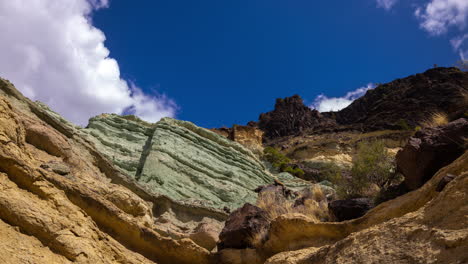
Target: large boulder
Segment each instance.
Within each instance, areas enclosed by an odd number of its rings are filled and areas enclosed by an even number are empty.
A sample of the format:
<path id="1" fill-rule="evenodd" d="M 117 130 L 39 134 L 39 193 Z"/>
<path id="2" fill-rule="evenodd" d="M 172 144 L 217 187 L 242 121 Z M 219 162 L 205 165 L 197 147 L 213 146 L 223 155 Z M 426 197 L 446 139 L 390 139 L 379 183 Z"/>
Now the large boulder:
<path id="1" fill-rule="evenodd" d="M 238 249 L 255 247 L 256 240 L 262 240 L 262 236 L 268 231 L 269 225 L 267 214 L 264 210 L 251 204 L 247 203 L 242 207 L 234 211 L 229 217 L 225 224 L 225 226 L 219 237 L 218 249 L 221 250 L 227 248 L 234 248 Z"/>
<path id="2" fill-rule="evenodd" d="M 355 199 L 338 200 L 332 201 L 334 202 L 329 203 L 329 209 L 335 217 L 337 221 L 343 221 L 358 218 L 362 216 L 373 207 L 373 203 L 371 199 L 367 198 L 353 198 Z"/>
<path id="3" fill-rule="evenodd" d="M 441 168 L 449 164 L 461 155 L 465 149 L 464 142 L 467 135 L 468 127 L 468 122 L 465 118 L 461 118 L 446 125 L 420 130 L 411 138 L 403 149 L 398 152 L 396 156 L 397 170 L 405 176 L 405 185 L 411 190 L 418 188 L 427 181 Z"/>

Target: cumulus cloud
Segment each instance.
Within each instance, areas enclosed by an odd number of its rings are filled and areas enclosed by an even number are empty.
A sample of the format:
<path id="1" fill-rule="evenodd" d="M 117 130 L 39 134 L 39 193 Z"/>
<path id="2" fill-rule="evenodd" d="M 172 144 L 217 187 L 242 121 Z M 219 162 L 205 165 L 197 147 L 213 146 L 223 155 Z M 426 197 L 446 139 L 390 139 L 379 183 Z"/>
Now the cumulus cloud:
<path id="1" fill-rule="evenodd" d="M 458 27 L 461 30 L 465 29 L 468 17 L 468 0 L 432 0 L 423 7 L 418 7 L 415 12 L 416 17 L 420 20 L 420 26 L 432 35 L 440 35 L 446 33 L 449 27 L 454 26 Z"/>
<path id="2" fill-rule="evenodd" d="M 0 43 L 0 76 L 13 82 L 18 89 L 31 99 L 43 101 L 68 119 L 83 126 L 90 117 L 102 113 L 130 113 L 138 115 L 148 121 L 156 121 L 165 116 L 174 116 L 176 109 L 175 104 L 165 96 L 151 96 L 143 93 L 141 89 L 129 84 L 120 77 L 120 71 L 117 61 L 109 56 L 109 50 L 104 46 L 105 36 L 103 32 L 93 26 L 89 18 L 93 11 L 100 8 L 106 8 L 109 4 L 108 0 L 9 0 L 0 2 L 0 32 L 2 36 Z"/>
<path id="3" fill-rule="evenodd" d="M 375 88 L 375 85 L 370 82 L 367 86 L 359 88 L 353 91 L 349 92 L 343 97 L 327 97 L 326 95 L 322 94 L 316 97 L 313 104 L 309 107 L 316 109 L 321 112 L 338 111 L 350 105 L 353 101 L 362 96 L 369 90 Z"/>
<path id="4" fill-rule="evenodd" d="M 381 8 L 383 8 L 387 10 L 389 10 L 396 4 L 398 0 L 376 0 L 377 2 L 377 6 Z"/>

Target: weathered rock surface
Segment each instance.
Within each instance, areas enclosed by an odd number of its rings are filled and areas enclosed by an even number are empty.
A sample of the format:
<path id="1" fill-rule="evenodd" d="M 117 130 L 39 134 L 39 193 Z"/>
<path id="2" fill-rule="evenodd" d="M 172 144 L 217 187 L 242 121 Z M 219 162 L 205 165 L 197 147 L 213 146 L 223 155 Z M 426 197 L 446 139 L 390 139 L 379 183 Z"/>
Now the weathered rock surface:
<path id="1" fill-rule="evenodd" d="M 198 127 L 191 123 L 168 118 L 164 118 L 155 125 L 155 129 L 150 143 L 144 151 L 142 159 L 144 164 L 140 173 L 135 176 L 138 183 L 157 193 L 163 194 L 175 200 L 191 203 L 199 203 L 206 206 L 220 209 L 226 207 L 233 209 L 238 208 L 247 202 L 255 202 L 256 194 L 253 190 L 258 186 L 272 181 L 272 177 L 267 172 L 264 166 L 254 154 L 238 143 L 234 142 L 206 129 Z"/>
<path id="2" fill-rule="evenodd" d="M 337 221 L 343 221 L 358 218 L 362 216 L 374 206 L 370 198 L 353 198 L 353 199 L 341 200 L 335 200 L 328 204 L 329 209 L 336 218 Z"/>
<path id="3" fill-rule="evenodd" d="M 460 156 L 466 150 L 466 138 L 468 134 L 468 122 L 465 118 L 461 118 L 446 125 L 432 128 L 427 128 L 417 132 L 414 136 L 410 138 L 406 146 L 398 152 L 396 158 L 397 168 L 405 177 L 405 184 L 411 191 L 419 187 L 428 180 L 441 168 L 447 165 Z"/>
<path id="4" fill-rule="evenodd" d="M 94 143 L 97 149 L 127 175 L 134 176 L 141 167 L 140 161 L 144 147 L 148 140 L 152 136 L 154 129 L 154 125 L 145 122 L 133 116 L 121 116 L 114 114 L 104 114 L 91 118 L 87 127 L 81 130 L 88 140 Z"/>
<path id="5" fill-rule="evenodd" d="M 256 206 L 249 204 L 245 204 L 243 207 L 238 209 L 231 214 L 225 224 L 225 226 L 220 235 L 220 241 L 218 244 L 218 249 L 221 250 L 227 248 L 234 248 L 239 249 L 253 247 L 257 241 L 255 240 L 261 239 L 266 232 L 269 226 L 269 221 L 266 212 Z"/>

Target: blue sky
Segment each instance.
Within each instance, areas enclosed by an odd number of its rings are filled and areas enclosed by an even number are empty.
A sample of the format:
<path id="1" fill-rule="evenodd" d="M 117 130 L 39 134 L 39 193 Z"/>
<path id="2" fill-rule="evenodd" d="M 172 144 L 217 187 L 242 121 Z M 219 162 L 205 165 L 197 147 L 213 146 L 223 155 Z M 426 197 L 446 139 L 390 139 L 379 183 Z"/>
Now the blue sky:
<path id="1" fill-rule="evenodd" d="M 103 112 L 132 113 L 153 122 L 164 116 L 173 116 L 206 127 L 230 126 L 256 120 L 259 114 L 272 109 L 276 98 L 300 94 L 308 105 L 317 105 L 321 109 L 340 108 L 349 103 L 374 83 L 383 83 L 424 71 L 436 64 L 440 66 L 451 66 L 461 57 L 468 57 L 468 0 L 333 0 L 323 1 L 301 0 L 169 0 L 138 1 L 94 0 L 14 0 L 0 2 L 0 32 L 5 39 L 0 44 L 0 54 L 4 59 L 0 64 L 0 76 L 9 79 L 27 96 L 34 100 L 41 100 L 75 123 L 86 125 L 88 118 Z"/>
<path id="2" fill-rule="evenodd" d="M 326 1 L 242 0 L 230 1 L 208 0 L 204 1 L 172 0 L 168 1 L 153 1 L 146 5 L 136 5 L 130 1 L 113 1 L 110 8 L 101 10 L 93 16 L 94 25 L 104 31 L 107 38 L 106 45 L 111 51 L 111 56 L 118 60 L 124 78 L 135 81 L 137 85 L 149 91 L 153 88 L 173 98 L 179 107 L 177 114 L 178 118 L 192 121 L 205 127 L 229 126 L 235 123 L 243 124 L 250 120 L 256 120 L 260 113 L 271 110 L 276 98 L 300 94 L 309 104 L 321 93 L 331 96 L 341 96 L 350 91 L 370 83 L 385 82 L 426 70 L 435 64 L 447 66 L 453 64 L 458 58 L 446 38 L 432 37 L 420 28 L 410 3 L 397 4 L 391 11 L 376 7 L 375 1 L 367 0 L 357 1 L 330 0 Z"/>

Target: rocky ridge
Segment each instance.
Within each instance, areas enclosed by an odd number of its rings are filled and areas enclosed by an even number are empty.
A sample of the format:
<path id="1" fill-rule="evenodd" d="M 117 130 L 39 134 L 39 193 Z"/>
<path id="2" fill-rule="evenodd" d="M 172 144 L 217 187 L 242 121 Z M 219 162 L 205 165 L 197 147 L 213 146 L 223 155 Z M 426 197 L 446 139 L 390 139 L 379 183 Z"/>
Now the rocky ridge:
<path id="1" fill-rule="evenodd" d="M 432 114 L 439 113 L 447 115 L 450 121 L 462 117 L 468 110 L 468 72 L 464 72 L 456 68 L 440 68 L 429 69 L 425 72 L 396 80 L 389 83 L 379 85 L 375 88 L 367 91 L 365 95 L 355 101 L 347 107 L 337 112 L 327 112 L 321 113 L 304 105 L 302 100 L 298 95 L 276 100 L 274 110 L 260 115 L 258 123 L 250 122 L 250 124 L 255 125 L 265 132 L 265 136 L 270 140 L 291 136 L 319 134 L 347 131 L 354 131 L 367 132 L 374 131 L 412 129 L 428 119 Z"/>

